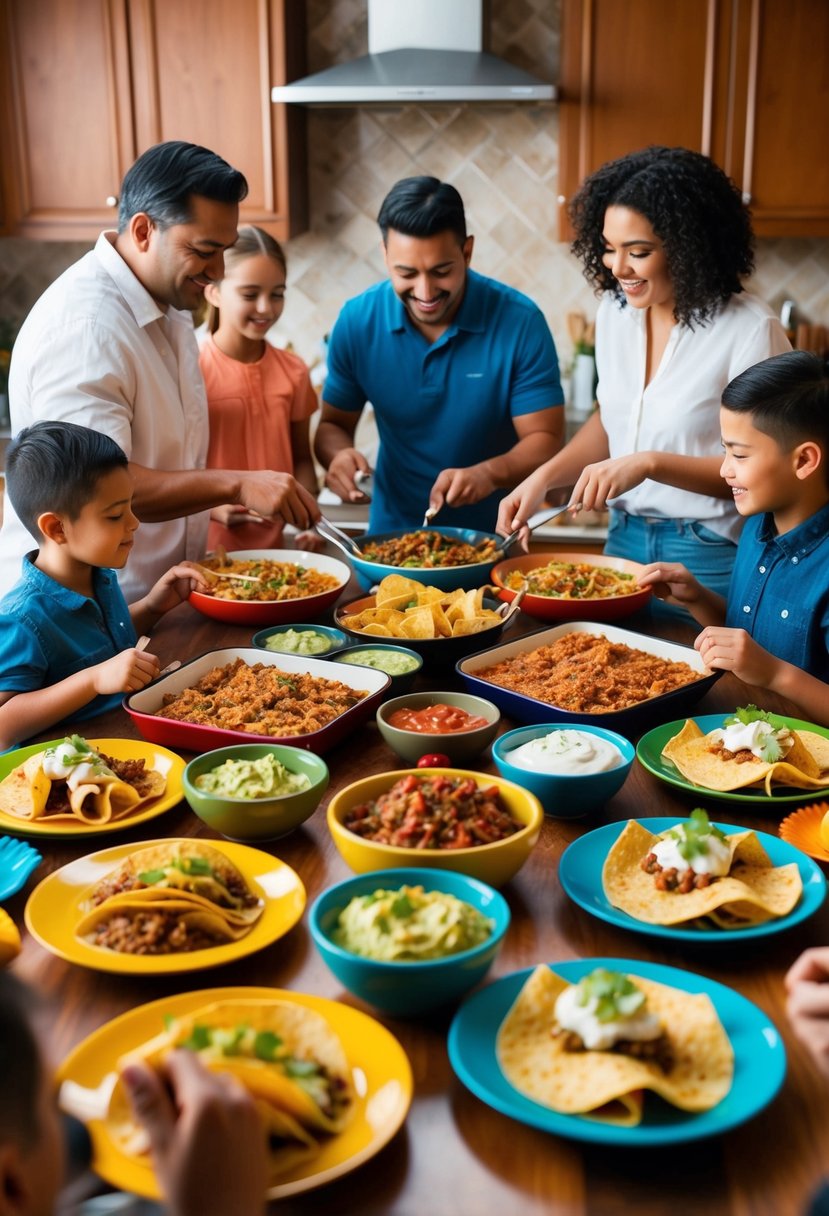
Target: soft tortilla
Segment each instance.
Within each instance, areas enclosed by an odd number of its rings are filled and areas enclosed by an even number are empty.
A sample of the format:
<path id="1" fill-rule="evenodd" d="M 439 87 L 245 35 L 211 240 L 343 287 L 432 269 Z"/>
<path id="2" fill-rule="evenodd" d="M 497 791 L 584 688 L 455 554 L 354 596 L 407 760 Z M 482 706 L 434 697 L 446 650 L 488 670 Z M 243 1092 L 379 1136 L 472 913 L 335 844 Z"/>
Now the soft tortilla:
<path id="1" fill-rule="evenodd" d="M 532 972 L 499 1029 L 496 1048 L 500 1066 L 509 1083 L 532 1100 L 560 1113 L 605 1119 L 607 1104 L 622 1103 L 639 1123 L 642 1108 L 636 1091 L 650 1089 L 681 1110 L 697 1112 L 711 1109 L 728 1094 L 733 1080 L 734 1059 L 732 1047 L 710 999 L 704 994 L 690 994 L 635 975 L 630 977 L 646 996 L 650 1010 L 660 1016 L 674 1051 L 674 1066 L 667 1075 L 655 1063 L 608 1051 L 565 1052 L 562 1036 L 553 1036 L 555 1001 L 569 983 L 544 964 Z"/>
<path id="2" fill-rule="evenodd" d="M 146 914 L 159 911 L 196 930 L 200 930 L 215 940 L 215 946 L 239 939 L 249 931 L 249 926 L 230 923 L 217 912 L 182 900 L 169 899 L 161 905 L 144 901 L 120 899 L 107 901 L 84 916 L 75 930 L 76 936 L 93 945 L 100 945 L 95 939 L 97 929 L 105 922 L 115 917 L 126 917 L 133 921 Z M 100 949 L 114 949 L 101 943 Z M 126 951 L 116 953 L 131 953 Z"/>
<path id="3" fill-rule="evenodd" d="M 754 833 L 749 831 L 728 835 L 733 873 L 713 881 L 708 887 L 692 890 L 685 894 L 657 889 L 653 876 L 642 869 L 640 863 L 661 839 L 634 820 L 630 820 L 608 853 L 602 872 L 603 891 L 612 904 L 636 919 L 649 924 L 675 925 L 707 916 L 722 927 L 755 924 L 786 915 L 795 907 L 802 893 L 802 882 L 796 862 L 775 868 Z"/>
<path id="4" fill-rule="evenodd" d="M 193 839 L 172 841 L 138 850 L 92 888 L 85 903 L 91 907 L 124 903 L 172 901 L 190 903 L 218 914 L 230 924 L 249 928 L 262 915 L 264 903 L 261 899 L 247 905 L 232 889 L 244 889 L 254 896 L 245 877 L 223 852 L 202 841 Z M 210 868 L 211 874 L 187 874 L 175 862 L 204 861 Z M 141 882 L 139 875 L 161 872 L 162 876 L 151 883 L 131 886 L 131 882 Z M 117 884 L 123 875 L 129 888 L 116 895 L 107 894 L 113 883 Z"/>
<path id="5" fill-rule="evenodd" d="M 43 752 L 35 753 L 0 782 L 0 810 L 17 818 L 32 820 L 46 817 L 51 821 L 81 821 L 88 824 L 99 825 L 120 817 L 135 809 L 139 804 L 162 794 L 167 784 L 164 775 L 154 770 L 147 770 L 141 777 L 139 787 L 124 781 L 106 767 L 93 781 L 67 790 L 68 810 L 55 812 L 48 809 L 47 802 L 54 782 L 43 770 Z M 92 754 L 100 754 L 91 749 Z"/>
<path id="6" fill-rule="evenodd" d="M 725 759 L 711 750 L 711 734 L 704 734 L 695 721 L 689 719 L 678 734 L 669 740 L 662 751 L 662 756 L 670 760 L 683 776 L 694 785 L 724 793 L 759 784 L 763 785 L 767 794 L 771 795 L 774 783 L 809 789 L 826 787 L 829 783 L 829 772 L 822 772 L 823 765 L 829 762 L 827 740 L 814 732 L 793 730 L 794 743 L 785 760 L 768 763 L 757 758 L 742 762 Z"/>

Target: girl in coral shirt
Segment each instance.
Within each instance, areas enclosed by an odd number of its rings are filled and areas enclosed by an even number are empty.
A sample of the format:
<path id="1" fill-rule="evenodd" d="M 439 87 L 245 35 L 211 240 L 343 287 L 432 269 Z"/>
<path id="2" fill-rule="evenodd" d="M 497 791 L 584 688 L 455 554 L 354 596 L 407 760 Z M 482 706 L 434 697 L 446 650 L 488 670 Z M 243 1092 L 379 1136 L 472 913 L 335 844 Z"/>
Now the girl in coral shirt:
<path id="1" fill-rule="evenodd" d="M 286 286 L 286 258 L 279 243 L 261 229 L 253 226 L 240 228 L 237 243 L 224 253 L 225 273 L 223 280 L 206 287 L 208 337 L 200 350 L 200 366 L 206 384 L 210 432 L 206 467 L 252 469 L 266 467 L 291 474 L 316 497 L 318 487 L 309 440 L 309 419 L 319 405 L 306 366 L 297 355 L 275 347 L 266 340 L 266 334 L 282 315 Z M 228 504 L 212 509 L 208 545 L 211 550 L 221 545 L 230 550 L 277 548 L 282 545 L 283 521 L 256 516 L 240 505 Z M 321 549 L 323 542 L 314 531 L 298 533 L 295 544 L 302 549 Z"/>

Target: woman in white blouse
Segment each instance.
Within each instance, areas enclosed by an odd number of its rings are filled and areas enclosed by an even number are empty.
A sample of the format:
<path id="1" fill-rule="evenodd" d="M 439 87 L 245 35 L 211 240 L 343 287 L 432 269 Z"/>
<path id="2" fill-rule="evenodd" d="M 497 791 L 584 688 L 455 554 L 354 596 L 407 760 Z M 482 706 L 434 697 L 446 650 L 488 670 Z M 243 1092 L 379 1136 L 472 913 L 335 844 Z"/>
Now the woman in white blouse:
<path id="1" fill-rule="evenodd" d="M 720 397 L 726 383 L 747 367 L 790 348 L 785 332 L 767 305 L 743 291 L 742 281 L 753 270 L 753 237 L 748 212 L 735 185 L 708 157 L 682 148 L 651 147 L 610 162 L 586 179 L 570 207 L 576 235 L 572 248 L 601 299 L 595 324 L 599 407 L 566 447 L 522 482 L 501 503 L 497 530 L 506 533 L 524 523 L 553 489 L 573 486 L 571 501 L 589 509 L 611 508 L 606 553 L 644 562 L 682 562 L 707 586 L 726 595 L 740 526 L 729 488 L 719 474 L 722 457 L 719 422 Z"/>

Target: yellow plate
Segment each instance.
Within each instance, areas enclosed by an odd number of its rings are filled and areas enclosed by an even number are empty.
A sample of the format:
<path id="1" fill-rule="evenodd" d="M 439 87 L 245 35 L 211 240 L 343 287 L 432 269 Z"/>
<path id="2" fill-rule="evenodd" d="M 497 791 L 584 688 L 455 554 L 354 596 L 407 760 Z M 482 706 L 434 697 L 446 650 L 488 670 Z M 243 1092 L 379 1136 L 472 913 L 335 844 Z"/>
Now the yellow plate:
<path id="1" fill-rule="evenodd" d="M 346 1174 L 374 1156 L 401 1127 L 410 1106 L 413 1086 L 411 1068 L 402 1047 L 386 1028 L 361 1011 L 323 997 L 265 987 L 225 987 L 175 995 L 135 1008 L 99 1028 L 74 1049 L 58 1070 L 58 1082 L 69 1081 L 94 1089 L 114 1070 L 118 1059 L 126 1052 L 138 1047 L 163 1030 L 164 1017 L 180 1015 L 221 1000 L 269 999 L 292 1002 L 322 1014 L 340 1040 L 350 1064 L 357 1098 L 355 1115 L 346 1130 L 324 1142 L 316 1156 L 285 1173 L 284 1180 L 269 1190 L 268 1198 L 281 1198 L 316 1188 Z M 93 1146 L 92 1168 L 111 1185 L 144 1197 L 159 1199 L 159 1189 L 150 1165 L 122 1153 L 108 1134 L 102 1120 L 91 1120 L 88 1124 Z"/>
<path id="2" fill-rule="evenodd" d="M 30 933 L 48 951 L 71 962 L 105 972 L 137 974 L 165 974 L 199 970 L 224 964 L 248 955 L 270 944 L 288 932 L 300 919 L 306 903 L 305 888 L 298 875 L 287 865 L 265 852 L 240 844 L 224 841 L 208 842 L 239 868 L 252 889 L 265 901 L 265 909 L 251 931 L 238 940 L 195 951 L 155 956 L 122 954 L 89 943 L 75 936 L 75 928 L 84 913 L 82 906 L 89 888 L 136 851 L 176 841 L 165 839 L 112 847 L 76 860 L 43 879 L 30 895 L 25 908 L 25 921 Z"/>
<path id="3" fill-rule="evenodd" d="M 0 830 L 23 835 L 30 835 L 79 837 L 104 834 L 122 830 L 151 819 L 178 804 L 183 799 L 182 775 L 186 764 L 180 756 L 164 747 L 144 741 L 118 738 L 86 739 L 92 748 L 103 751 L 119 760 L 144 759 L 147 767 L 162 772 L 167 778 L 166 790 L 160 797 L 139 805 L 136 812 L 99 825 L 90 824 L 78 819 L 76 824 L 66 819 L 51 823 L 48 819 L 21 819 L 0 810 Z M 63 736 L 55 740 L 26 746 L 0 756 L 0 781 L 30 756 L 63 741 Z"/>
<path id="4" fill-rule="evenodd" d="M 820 802 L 803 808 L 794 812 L 781 821 L 778 828 L 778 833 L 781 838 L 822 863 L 829 863 L 829 851 L 823 846 L 820 836 L 820 828 L 823 818 L 829 810 L 829 803 Z"/>

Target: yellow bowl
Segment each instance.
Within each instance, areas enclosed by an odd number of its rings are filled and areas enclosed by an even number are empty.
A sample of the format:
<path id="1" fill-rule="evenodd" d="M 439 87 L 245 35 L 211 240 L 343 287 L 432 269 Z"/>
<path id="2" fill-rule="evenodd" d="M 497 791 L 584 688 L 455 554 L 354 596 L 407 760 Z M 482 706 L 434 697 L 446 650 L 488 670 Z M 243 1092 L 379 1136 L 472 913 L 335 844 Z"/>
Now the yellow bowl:
<path id="1" fill-rule="evenodd" d="M 533 794 L 514 783 L 500 777 L 464 769 L 450 768 L 421 769 L 410 768 L 381 773 L 356 781 L 337 793 L 328 805 L 327 820 L 335 845 L 346 863 L 357 873 L 400 867 L 422 866 L 461 872 L 497 887 L 509 881 L 523 865 L 538 840 L 544 816 L 542 805 Z M 469 848 L 443 850 L 407 848 L 374 842 L 360 837 L 343 826 L 344 817 L 355 805 L 376 799 L 409 773 L 423 777 L 440 774 L 452 778 L 472 778 L 481 787 L 496 786 L 512 818 L 524 825 L 518 832 L 501 841 Z"/>

